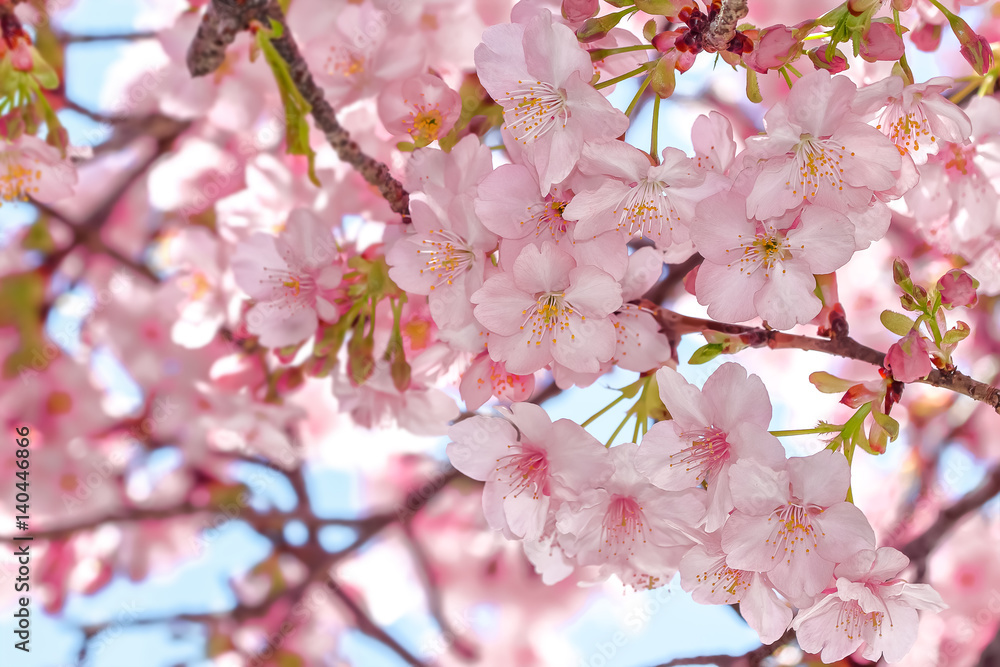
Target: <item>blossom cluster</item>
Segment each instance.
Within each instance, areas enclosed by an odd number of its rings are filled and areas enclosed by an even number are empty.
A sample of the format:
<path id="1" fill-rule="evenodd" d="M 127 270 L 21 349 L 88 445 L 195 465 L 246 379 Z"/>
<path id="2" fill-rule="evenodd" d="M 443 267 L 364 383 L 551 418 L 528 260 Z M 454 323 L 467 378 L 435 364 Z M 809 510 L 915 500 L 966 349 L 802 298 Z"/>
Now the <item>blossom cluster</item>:
<path id="1" fill-rule="evenodd" d="M 901 578 L 910 566 L 898 540 L 875 541 L 879 519 L 853 505 L 851 455 L 884 453 L 906 419 L 888 416 L 906 385 L 957 372 L 959 346 L 992 356 L 989 313 L 947 327 L 946 312 L 1000 295 L 1000 101 L 982 93 L 961 106 L 951 77 L 917 81 L 907 64 L 900 15 L 915 22 L 909 43 L 933 51 L 947 22 L 985 91 L 998 78 L 989 42 L 935 0 L 851 0 L 825 14 L 792 25 L 792 7 L 750 2 L 752 24 L 738 23 L 723 40 L 710 29 L 731 3 L 643 0 L 607 15 L 596 0 L 467 3 L 295 0 L 271 27 L 256 20 L 234 37 L 213 75 L 193 79 L 186 63 L 207 19 L 235 4 L 216 0 L 208 10 L 149 9 L 155 37 L 139 35 L 134 51 L 152 69 L 141 76 L 126 58 L 113 85 L 157 129 L 156 140 L 128 135 L 130 123 L 119 120 L 128 154 L 121 164 L 72 146 L 52 107 L 65 103 L 57 73 L 14 18 L 32 9 L 0 0 L 0 204 L 30 201 L 46 213 L 17 239 L 27 257 L 4 257 L 0 312 L 4 413 L 28 419 L 51 452 L 90 452 L 125 482 L 103 485 L 87 503 L 88 511 L 126 517 L 128 508 L 209 510 L 244 487 L 229 469 L 233 459 L 270 462 L 286 473 L 331 447 L 338 419 L 367 429 L 394 425 L 418 436 L 448 436 L 447 459 L 464 476 L 483 482 L 482 516 L 501 536 L 490 553 L 529 561 L 551 591 L 615 578 L 638 590 L 679 583 L 700 604 L 734 604 L 766 644 L 794 629 L 800 647 L 830 663 L 852 654 L 898 663 L 917 641 L 917 612 L 946 608 L 933 587 Z M 843 268 L 862 250 L 875 257 L 892 233 L 912 258 L 932 254 L 940 281 L 925 290 L 900 260 L 893 271 L 904 312 L 873 317 L 896 336 L 875 362 L 879 380 L 855 381 L 813 372 L 812 384 L 858 412 L 818 454 L 790 457 L 770 431 L 771 401 L 762 379 L 726 362 L 698 389 L 678 374 L 678 337 L 698 330 L 714 354 L 773 344 L 781 332 L 809 324 L 831 346 L 848 334 L 836 280 L 857 281 L 843 302 L 858 305 L 881 285 Z M 587 388 L 618 369 L 639 378 L 621 398 L 635 399 L 633 441 L 606 447 L 574 420 L 550 420 L 535 386 Z M 122 550 L 67 542 L 47 557 L 52 610 L 65 603 L 74 558 L 89 564 L 72 578 L 78 589 L 95 593 L 120 569 L 139 579 L 150 567 L 136 546 L 155 536 L 174 554 L 180 540 L 138 523 L 117 537 Z M 746 76 L 748 100 L 769 104 L 751 113 L 713 92 L 691 107 L 690 151 L 658 143 L 660 104 L 682 105 L 678 77 L 693 77 L 708 55 Z M 89 308 L 66 353 L 32 359 L 61 286 L 80 282 L 116 296 Z M 671 330 L 655 287 L 683 263 L 694 268 L 681 281 L 715 326 Z M 142 397 L 117 423 L 89 368 L 99 354 L 115 357 Z M 307 104 L 297 87 L 307 69 L 343 132 L 310 132 Z M 88 472 L 76 454 L 50 458 L 52 497 Z M 177 445 L 184 459 L 167 474 L 140 475 L 148 452 Z M 141 166 L 113 202 L 96 205 L 91 196 L 127 163 Z M 655 120 L 648 151 L 635 145 L 637 105 L 648 98 Z M 635 75 L 643 81 L 625 112 L 609 100 L 615 88 Z M 948 436 L 978 443 L 996 427 L 971 420 Z M 927 399 L 914 418 L 944 429 L 946 406 Z M 126 261 L 143 276 L 118 290 L 109 261 Z M 75 501 L 38 509 L 57 524 L 78 513 Z M 302 62 L 284 63 L 274 47 L 286 29 Z M 464 536 L 477 524 L 463 509 L 441 523 Z M 249 600 L 257 572 L 242 582 Z"/>
<path id="2" fill-rule="evenodd" d="M 910 561 L 893 547 L 876 547 L 876 535 L 862 511 L 846 500 L 850 483 L 850 468 L 844 454 L 826 449 L 810 456 L 787 458 L 778 440 L 767 431 L 772 406 L 762 381 L 735 363 L 725 363 L 698 389 L 668 366 L 655 373 L 661 400 L 673 419 L 655 424 L 638 445 L 627 443 L 607 449 L 569 419 L 551 422 L 542 409 L 529 403 L 515 403 L 499 417 L 472 417 L 450 428 L 449 458 L 461 472 L 485 482 L 482 508 L 492 528 L 522 542 L 525 553 L 547 582 L 558 581 L 577 569 L 584 580 L 599 580 L 613 575 L 637 589 L 664 586 L 679 572 L 682 587 L 703 604 L 735 604 L 764 644 L 777 641 L 789 627 L 795 628 L 801 648 L 821 655 L 824 663 L 839 660 L 862 648 L 865 659 L 899 662 L 916 641 L 916 610 L 939 611 L 946 606 L 928 584 L 908 584 L 899 577 Z"/>

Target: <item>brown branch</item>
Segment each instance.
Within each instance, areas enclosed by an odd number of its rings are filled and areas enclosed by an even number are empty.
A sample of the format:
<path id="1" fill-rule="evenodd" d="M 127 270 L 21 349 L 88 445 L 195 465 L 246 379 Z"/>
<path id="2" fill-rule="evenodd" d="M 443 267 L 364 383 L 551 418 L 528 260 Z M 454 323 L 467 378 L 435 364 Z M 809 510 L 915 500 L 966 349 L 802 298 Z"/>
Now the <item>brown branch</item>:
<path id="1" fill-rule="evenodd" d="M 794 631 L 789 629 L 777 640 L 767 645 L 763 645 L 744 654 L 736 656 L 724 654 L 715 655 L 678 658 L 659 665 L 656 667 L 674 667 L 685 665 L 714 664 L 727 667 L 738 665 L 748 665 L 748 667 L 756 667 L 762 663 L 764 659 L 771 656 L 778 648 L 791 642 L 795 637 Z"/>
<path id="2" fill-rule="evenodd" d="M 422 661 L 401 645 L 391 636 L 370 618 L 370 617 L 332 578 L 327 581 L 327 587 L 354 616 L 356 626 L 361 632 L 377 640 L 392 650 L 411 667 L 426 667 L 427 663 Z"/>
<path id="3" fill-rule="evenodd" d="M 740 20 L 748 14 L 747 0 L 722 0 L 722 5 L 719 13 L 703 33 L 703 41 L 706 47 L 710 47 L 716 51 L 724 51 L 736 34 L 736 28 Z"/>
<path id="4" fill-rule="evenodd" d="M 113 33 L 89 35 L 63 33 L 57 34 L 57 39 L 65 44 L 101 42 L 106 41 L 136 41 L 156 38 L 157 33 L 149 31 L 142 31 L 141 32 Z"/>
<path id="5" fill-rule="evenodd" d="M 901 548 L 902 552 L 909 557 L 917 569 L 917 580 L 922 579 L 926 566 L 926 559 L 942 539 L 962 518 L 981 507 L 987 502 L 1000 493 L 1000 464 L 991 469 L 981 484 L 954 503 L 940 512 L 933 524 L 920 535 Z"/>
<path id="6" fill-rule="evenodd" d="M 293 83 L 310 106 L 313 119 L 341 160 L 351 165 L 372 185 L 377 188 L 393 210 L 402 216 L 405 223 L 409 221 L 409 195 L 393 176 L 386 165 L 366 155 L 337 120 L 335 111 L 326 99 L 321 88 L 317 85 L 285 21 L 284 14 L 274 0 L 213 0 L 209 5 L 189 50 L 187 60 L 188 68 L 193 77 L 203 76 L 215 71 L 223 63 L 226 47 L 233 42 L 240 31 L 249 29 L 253 20 L 269 26 L 272 19 L 284 28 L 283 37 L 272 39 L 272 45 L 288 65 Z"/>
<path id="7" fill-rule="evenodd" d="M 878 367 L 884 367 L 885 353 L 866 346 L 847 336 L 840 336 L 828 339 L 786 333 L 769 329 L 724 323 L 683 315 L 651 303 L 646 303 L 659 322 L 662 330 L 669 338 L 694 333 L 713 331 L 740 336 L 742 341 L 752 347 L 768 347 L 774 349 L 797 349 L 815 351 L 865 362 Z M 973 379 L 957 370 L 951 371 L 935 370 L 918 382 L 951 390 L 989 405 L 1000 415 L 1000 389 Z"/>

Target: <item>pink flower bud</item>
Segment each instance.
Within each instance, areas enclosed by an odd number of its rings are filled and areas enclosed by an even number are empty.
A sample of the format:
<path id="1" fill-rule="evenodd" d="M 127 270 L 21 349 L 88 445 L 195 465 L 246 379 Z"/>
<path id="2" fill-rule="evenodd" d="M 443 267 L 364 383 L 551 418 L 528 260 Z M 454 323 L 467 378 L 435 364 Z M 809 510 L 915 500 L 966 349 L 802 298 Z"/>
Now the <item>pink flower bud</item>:
<path id="1" fill-rule="evenodd" d="M 580 23 L 596 15 L 599 10 L 599 0 L 563 0 L 562 5 L 562 14 L 565 19 L 571 23 Z"/>
<path id="2" fill-rule="evenodd" d="M 801 41 L 792 29 L 784 25 L 776 25 L 762 30 L 760 38 L 752 53 L 744 57 L 744 62 L 758 72 L 763 73 L 770 69 L 778 69 L 797 57 L 801 49 Z"/>
<path id="3" fill-rule="evenodd" d="M 874 9 L 881 5 L 885 0 L 848 0 L 848 10 L 852 15 L 857 16 Z"/>
<path id="4" fill-rule="evenodd" d="M 988 41 L 983 37 L 979 35 L 961 18 L 953 14 L 948 18 L 952 28 L 961 45 L 961 54 L 973 67 L 978 74 L 985 75 L 993 66 L 993 53 Z"/>
<path id="5" fill-rule="evenodd" d="M 868 31 L 861 43 L 860 50 L 860 56 L 869 62 L 884 61 L 897 61 L 904 55 L 904 45 L 901 37 L 896 32 L 892 25 L 880 22 L 872 22 Z"/>
<path id="6" fill-rule="evenodd" d="M 839 51 L 839 49 L 834 51 L 833 59 L 827 61 L 826 54 L 827 45 L 824 45 L 808 52 L 809 57 L 816 69 L 821 69 L 828 70 L 832 75 L 846 70 L 848 65 L 846 59 Z"/>
<path id="7" fill-rule="evenodd" d="M 912 0 L 892 0 L 892 8 L 900 12 L 909 10 L 912 4 Z"/>
<path id="8" fill-rule="evenodd" d="M 917 381 L 927 376 L 932 370 L 927 344 L 923 337 L 915 331 L 910 331 L 908 334 L 890 347 L 885 358 L 885 365 L 891 372 L 894 379 L 904 383 Z"/>
<path id="9" fill-rule="evenodd" d="M 952 269 L 939 279 L 937 283 L 937 289 L 941 295 L 942 303 L 946 308 L 965 307 L 974 307 L 978 301 L 976 290 L 979 285 L 978 281 L 961 269 Z"/>

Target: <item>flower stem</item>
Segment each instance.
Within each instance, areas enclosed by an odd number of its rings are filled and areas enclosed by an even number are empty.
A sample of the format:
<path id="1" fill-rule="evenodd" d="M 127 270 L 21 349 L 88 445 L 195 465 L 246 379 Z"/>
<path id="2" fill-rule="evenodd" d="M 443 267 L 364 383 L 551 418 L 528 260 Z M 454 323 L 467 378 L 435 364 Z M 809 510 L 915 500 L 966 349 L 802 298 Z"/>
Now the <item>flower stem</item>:
<path id="1" fill-rule="evenodd" d="M 658 95 L 654 98 L 651 137 L 651 143 L 650 154 L 653 159 L 659 162 L 657 158 L 658 152 L 658 139 L 659 111 L 661 99 Z"/>
<path id="2" fill-rule="evenodd" d="M 647 75 L 643 81 L 635 95 L 625 111 L 625 116 L 630 117 L 635 107 L 651 80 L 651 75 Z"/>
<path id="3" fill-rule="evenodd" d="M 594 62 L 602 60 L 607 56 L 622 53 L 632 52 L 642 50 L 655 49 L 656 47 L 651 44 L 641 44 L 639 45 L 635 45 L 622 47 L 599 49 L 590 52 L 591 58 Z"/>
<path id="4" fill-rule="evenodd" d="M 651 61 L 642 65 L 631 71 L 617 77 L 604 81 L 599 82 L 593 86 L 599 90 L 603 88 L 628 79 L 634 76 L 642 73 L 650 69 L 655 63 Z"/>

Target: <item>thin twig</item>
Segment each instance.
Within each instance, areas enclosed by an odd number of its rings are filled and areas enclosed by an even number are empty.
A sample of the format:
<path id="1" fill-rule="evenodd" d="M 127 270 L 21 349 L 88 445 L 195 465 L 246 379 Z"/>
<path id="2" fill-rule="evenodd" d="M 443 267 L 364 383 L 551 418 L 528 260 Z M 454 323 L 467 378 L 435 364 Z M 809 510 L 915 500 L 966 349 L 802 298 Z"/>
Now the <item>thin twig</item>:
<path id="1" fill-rule="evenodd" d="M 326 99 L 322 90 L 316 83 L 287 25 L 283 12 L 274 0 L 244 0 L 240 2 L 213 0 L 208 6 L 188 53 L 187 62 L 190 73 L 195 77 L 207 75 L 220 67 L 225 57 L 225 50 L 235 39 L 238 33 L 249 28 L 253 20 L 269 26 L 272 20 L 284 27 L 283 36 L 271 40 L 275 49 L 288 65 L 291 78 L 295 86 L 310 106 L 313 119 L 341 160 L 351 165 L 372 185 L 377 188 L 393 210 L 403 217 L 404 223 L 409 220 L 409 195 L 402 186 L 391 174 L 388 166 L 363 153 L 358 145 L 338 122 L 335 111 Z"/>
<path id="2" fill-rule="evenodd" d="M 649 302 L 650 309 L 654 311 L 662 330 L 668 337 L 708 331 L 713 331 L 740 336 L 742 341 L 753 347 L 768 347 L 774 349 L 796 349 L 816 351 L 865 362 L 878 367 L 884 367 L 885 353 L 866 346 L 847 336 L 826 339 L 786 333 L 769 329 L 724 323 L 683 315 Z M 921 383 L 948 389 L 989 405 L 1000 415 L 1000 389 L 976 380 L 958 371 L 933 370 Z"/>

